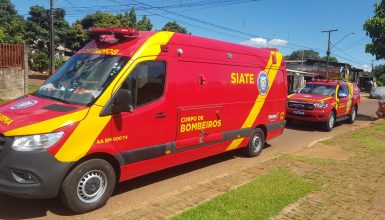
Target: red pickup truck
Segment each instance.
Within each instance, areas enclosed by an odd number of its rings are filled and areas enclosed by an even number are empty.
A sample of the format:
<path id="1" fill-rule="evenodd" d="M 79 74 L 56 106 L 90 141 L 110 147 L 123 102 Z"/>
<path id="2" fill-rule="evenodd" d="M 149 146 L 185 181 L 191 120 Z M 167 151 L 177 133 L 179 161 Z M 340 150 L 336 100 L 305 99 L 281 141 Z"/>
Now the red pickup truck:
<path id="1" fill-rule="evenodd" d="M 286 123 L 288 124 L 294 121 L 317 122 L 322 123 L 326 131 L 332 131 L 336 121 L 348 120 L 348 122 L 353 123 L 356 117 L 360 100 L 360 90 L 356 84 L 344 82 L 327 80 L 321 80 L 319 81 L 313 81 L 309 82 L 295 93 L 288 96 L 286 112 Z"/>

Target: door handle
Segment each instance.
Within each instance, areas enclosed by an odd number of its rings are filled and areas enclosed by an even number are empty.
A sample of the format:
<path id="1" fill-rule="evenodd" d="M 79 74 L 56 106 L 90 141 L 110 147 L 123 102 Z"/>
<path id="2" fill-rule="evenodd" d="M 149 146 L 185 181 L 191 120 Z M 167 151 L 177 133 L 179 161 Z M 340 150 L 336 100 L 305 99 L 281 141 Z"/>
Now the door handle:
<path id="1" fill-rule="evenodd" d="M 156 116 L 154 117 L 159 119 L 167 117 L 167 114 L 165 113 L 159 113 L 155 115 Z"/>

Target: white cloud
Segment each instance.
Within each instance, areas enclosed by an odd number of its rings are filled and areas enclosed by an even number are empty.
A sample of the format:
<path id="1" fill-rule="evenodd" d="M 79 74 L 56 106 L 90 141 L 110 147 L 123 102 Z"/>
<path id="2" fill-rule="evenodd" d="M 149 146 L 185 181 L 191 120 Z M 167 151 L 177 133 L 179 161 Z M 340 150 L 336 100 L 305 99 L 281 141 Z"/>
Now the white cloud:
<path id="1" fill-rule="evenodd" d="M 246 41 L 240 42 L 240 44 L 249 46 L 258 47 L 278 46 L 282 46 L 287 44 L 288 43 L 286 40 L 278 39 L 273 39 L 269 41 L 267 39 L 263 38 L 251 38 L 250 40 Z"/>
<path id="2" fill-rule="evenodd" d="M 288 42 L 288 41 L 280 39 L 273 39 L 269 41 L 269 44 L 275 46 L 282 46 L 287 44 Z"/>
<path id="3" fill-rule="evenodd" d="M 267 40 L 263 38 L 251 38 L 250 40 L 241 42 L 240 44 L 247 45 L 247 46 L 260 47 L 266 47 L 267 45 Z"/>
<path id="4" fill-rule="evenodd" d="M 360 69 L 362 69 L 366 72 L 371 72 L 372 70 L 371 65 L 367 64 L 362 64 L 364 65 L 351 65 L 354 67 Z"/>

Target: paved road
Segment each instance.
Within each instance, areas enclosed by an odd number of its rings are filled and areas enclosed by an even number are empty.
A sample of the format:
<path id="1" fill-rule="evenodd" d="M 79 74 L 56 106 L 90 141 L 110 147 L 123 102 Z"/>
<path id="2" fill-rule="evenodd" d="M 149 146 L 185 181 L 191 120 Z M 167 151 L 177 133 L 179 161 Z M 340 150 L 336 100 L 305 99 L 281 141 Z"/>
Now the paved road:
<path id="1" fill-rule="evenodd" d="M 26 200 L 0 195 L 0 219 L 18 218 L 85 218 L 89 219 L 112 218 L 128 218 L 127 213 L 123 214 L 125 210 L 130 210 L 134 206 L 142 205 L 144 207 L 150 202 L 179 192 L 183 188 L 193 187 L 200 183 L 220 178 L 222 175 L 249 169 L 254 165 L 262 162 L 270 160 L 275 157 L 280 153 L 288 153 L 299 152 L 321 139 L 328 138 L 341 133 L 364 126 L 371 122 L 375 115 L 374 113 L 378 103 L 374 100 L 369 100 L 365 99 L 361 104 L 357 120 L 354 124 L 339 123 L 331 132 L 321 132 L 318 127 L 295 123 L 290 127 L 285 130 L 284 134 L 268 143 L 269 147 L 265 149 L 259 157 L 253 158 L 248 158 L 242 157 L 238 152 L 232 152 L 216 156 L 166 170 L 135 179 L 119 185 L 116 190 L 115 194 L 103 208 L 87 214 L 73 216 L 63 207 L 58 199 L 40 200 Z"/>

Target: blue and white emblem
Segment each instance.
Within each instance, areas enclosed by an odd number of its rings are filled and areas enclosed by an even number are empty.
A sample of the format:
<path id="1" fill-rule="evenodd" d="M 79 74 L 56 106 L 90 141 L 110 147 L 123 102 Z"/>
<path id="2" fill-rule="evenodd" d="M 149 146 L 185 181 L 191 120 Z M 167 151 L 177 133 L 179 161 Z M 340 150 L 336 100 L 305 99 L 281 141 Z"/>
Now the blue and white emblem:
<path id="1" fill-rule="evenodd" d="M 263 71 L 261 71 L 258 76 L 258 88 L 261 96 L 262 94 L 263 96 L 267 94 L 269 86 L 269 80 L 267 74 Z"/>
<path id="2" fill-rule="evenodd" d="M 20 109 L 27 108 L 34 105 L 38 103 L 38 101 L 36 100 L 30 100 L 22 102 L 21 102 L 14 105 L 9 108 L 14 110 L 16 109 Z"/>

